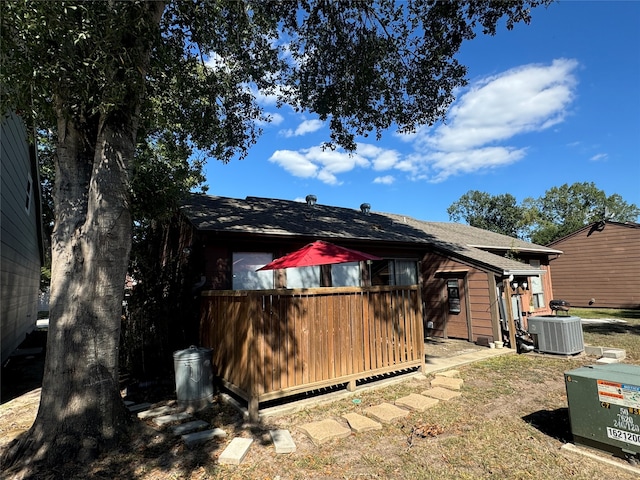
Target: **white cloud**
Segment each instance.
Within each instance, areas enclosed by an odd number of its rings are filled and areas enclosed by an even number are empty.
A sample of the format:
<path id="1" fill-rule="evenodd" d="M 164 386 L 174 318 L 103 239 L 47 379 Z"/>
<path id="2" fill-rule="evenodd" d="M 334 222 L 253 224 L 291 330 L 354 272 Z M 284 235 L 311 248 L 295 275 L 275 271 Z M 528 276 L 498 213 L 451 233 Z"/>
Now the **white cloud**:
<path id="1" fill-rule="evenodd" d="M 276 150 L 269 159 L 269 161 L 278 164 L 294 176 L 305 178 L 316 176 L 318 168 L 315 164 L 310 161 L 302 154 L 294 151 L 286 150 Z"/>
<path id="2" fill-rule="evenodd" d="M 306 149 L 302 149 L 298 151 L 284 150 L 277 150 L 268 160 L 277 164 L 293 175 L 305 178 L 316 178 L 324 183 L 335 185 L 343 183 L 338 180 L 337 175 L 350 171 L 356 168 L 368 168 L 371 164 L 366 158 L 358 154 L 350 154 L 341 150 L 323 149 L 320 145 Z"/>
<path id="3" fill-rule="evenodd" d="M 404 138 L 412 141 L 419 155 L 413 158 L 413 167 L 420 171 L 434 170 L 430 175 L 431 181 L 438 182 L 454 175 L 475 172 L 507 165 L 521 160 L 525 155 L 527 149 L 498 144 L 504 142 L 520 134 L 544 130 L 563 121 L 568 113 L 568 108 L 575 97 L 576 80 L 573 74 L 578 65 L 575 60 L 559 59 L 548 65 L 533 64 L 522 66 L 482 80 L 471 86 L 449 110 L 447 123 L 433 128 L 423 128 Z"/>
<path id="4" fill-rule="evenodd" d="M 395 136 L 413 147 L 414 153 L 404 154 L 372 144 L 358 143 L 356 154 L 350 155 L 340 149 L 327 150 L 317 147 L 295 151 L 279 150 L 269 159 L 296 176 L 313 177 L 329 184 L 340 184 L 339 175 L 357 168 L 370 168 L 379 172 L 394 170 L 407 174 L 414 180 L 441 182 L 455 175 L 470 174 L 507 166 L 523 159 L 529 148 L 525 145 L 509 145 L 518 135 L 545 130 L 562 122 L 571 113 L 569 109 L 576 96 L 576 79 L 573 72 L 579 67 L 577 61 L 570 59 L 557 59 L 547 65 L 533 64 L 521 66 L 481 80 L 462 91 L 447 115 L 447 122 L 431 127 L 421 127 L 411 134 Z M 294 130 L 280 131 L 287 137 L 299 136 L 318 130 L 324 126 L 320 120 L 305 120 Z M 373 181 L 379 184 L 388 184 L 396 180 L 393 175 L 381 175 Z M 606 159 L 606 154 L 593 156 L 594 161 Z"/>
<path id="5" fill-rule="evenodd" d="M 215 52 L 211 52 L 208 57 L 205 63 L 206 67 L 207 67 L 215 71 L 223 71 L 230 72 L 230 65 L 226 59 Z"/>
<path id="6" fill-rule="evenodd" d="M 395 177 L 391 175 L 385 175 L 387 176 L 376 177 L 373 182 L 373 183 L 389 185 L 394 183 L 395 181 Z"/>
<path id="7" fill-rule="evenodd" d="M 608 154 L 604 153 L 600 153 L 595 155 L 590 158 L 591 161 L 604 161 L 608 160 Z"/>
<path id="8" fill-rule="evenodd" d="M 526 153 L 526 149 L 517 149 L 510 147 L 486 147 L 471 150 L 448 152 L 436 152 L 428 155 L 426 160 L 437 174 L 431 177 L 431 181 L 435 183 L 441 182 L 453 175 L 468 173 L 473 173 L 478 171 L 491 169 L 511 164 L 523 158 Z"/>
<path id="9" fill-rule="evenodd" d="M 281 129 L 280 134 L 288 138 L 298 136 L 302 136 L 309 133 L 312 133 L 320 129 L 324 126 L 324 122 L 317 119 L 310 120 L 305 120 L 301 123 L 298 126 L 295 130 L 290 129 L 282 130 Z"/>
<path id="10" fill-rule="evenodd" d="M 279 125 L 284 121 L 284 117 L 280 114 L 276 112 L 274 113 L 268 112 L 264 112 L 263 119 L 257 120 L 254 122 L 260 126 Z"/>

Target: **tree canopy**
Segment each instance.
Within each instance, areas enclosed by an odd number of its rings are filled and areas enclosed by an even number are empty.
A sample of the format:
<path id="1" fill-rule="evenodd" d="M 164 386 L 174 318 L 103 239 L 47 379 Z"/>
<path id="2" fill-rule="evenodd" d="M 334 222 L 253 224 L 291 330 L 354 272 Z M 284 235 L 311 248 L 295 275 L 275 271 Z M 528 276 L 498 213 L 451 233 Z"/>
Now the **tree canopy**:
<path id="1" fill-rule="evenodd" d="M 514 237 L 523 237 L 524 217 L 524 210 L 518 205 L 515 197 L 510 194 L 493 195 L 483 192 L 473 190 L 466 193 L 457 201 L 448 207 L 447 212 L 451 220 L 456 221 L 464 220 L 468 224 L 476 227 Z"/>
<path id="2" fill-rule="evenodd" d="M 192 174 L 184 163 L 195 147 L 222 162 L 244 155 L 260 133 L 258 120 L 264 116 L 256 100 L 258 94 L 271 94 L 300 111 L 314 112 L 330 124 L 331 134 L 326 144 L 354 149 L 356 135 L 380 134 L 391 125 L 405 132 L 443 117 L 457 87 L 465 84 L 466 69 L 454 58 L 463 41 L 473 39 L 478 31 L 494 35 L 501 20 L 507 28 L 530 19 L 530 9 L 550 0 L 475 1 L 379 0 L 374 2 L 309 0 L 289 1 L 56 1 L 25 0 L 1 3 L 1 109 L 15 109 L 40 129 L 52 129 L 56 139 L 50 323 L 40 410 L 31 431 L 10 449 L 4 463 L 23 459 L 32 465 L 57 463 L 61 458 L 91 459 L 98 451 L 119 439 L 127 419 L 118 390 L 118 343 L 124 280 L 128 265 L 136 204 L 145 188 L 152 193 L 155 177 L 177 172 L 185 179 Z M 144 182 L 134 189 L 137 174 Z M 185 168 L 167 160 L 167 154 Z"/>
<path id="3" fill-rule="evenodd" d="M 604 220 L 623 222 L 636 222 L 640 213 L 638 206 L 628 203 L 618 194 L 607 195 L 592 182 L 583 182 L 570 185 L 566 184 L 547 190 L 544 195 L 536 199 L 527 197 L 519 206 L 511 194 L 494 195 L 473 190 L 468 192 L 450 206 L 447 211 L 452 221 L 464 221 L 470 225 L 511 236 L 530 240 L 534 243 L 545 245 L 574 232 L 587 225 Z"/>

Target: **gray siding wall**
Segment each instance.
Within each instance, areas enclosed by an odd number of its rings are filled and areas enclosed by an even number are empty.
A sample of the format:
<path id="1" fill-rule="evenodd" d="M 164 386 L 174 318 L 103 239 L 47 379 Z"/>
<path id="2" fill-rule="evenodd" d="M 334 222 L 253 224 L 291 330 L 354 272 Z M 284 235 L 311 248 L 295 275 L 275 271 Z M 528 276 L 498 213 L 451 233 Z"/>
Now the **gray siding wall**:
<path id="1" fill-rule="evenodd" d="M 24 338 L 26 334 L 34 328 L 36 324 L 41 260 L 39 250 L 37 209 L 35 203 L 39 201 L 37 179 L 32 177 L 31 161 L 25 126 L 20 117 L 12 113 L 2 117 L 0 136 L 0 278 L 1 354 L 3 363 Z M 31 201 L 27 209 L 27 183 L 31 182 Z"/>

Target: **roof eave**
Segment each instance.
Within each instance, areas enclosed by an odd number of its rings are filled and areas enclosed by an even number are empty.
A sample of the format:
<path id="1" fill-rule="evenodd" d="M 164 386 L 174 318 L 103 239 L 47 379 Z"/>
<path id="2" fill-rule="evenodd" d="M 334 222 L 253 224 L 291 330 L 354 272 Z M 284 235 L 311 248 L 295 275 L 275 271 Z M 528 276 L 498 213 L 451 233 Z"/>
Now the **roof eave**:
<path id="1" fill-rule="evenodd" d="M 508 247 L 492 245 L 488 245 L 468 244 L 469 247 L 477 248 L 483 250 L 501 250 L 508 251 L 513 250 L 523 252 L 531 253 L 552 254 L 561 254 L 564 252 L 560 250 L 542 247 L 543 248 L 519 247 Z"/>
<path id="2" fill-rule="evenodd" d="M 541 275 L 546 273 L 546 270 L 538 269 L 508 269 L 503 271 L 503 275 L 506 277 L 512 276 L 536 276 Z"/>

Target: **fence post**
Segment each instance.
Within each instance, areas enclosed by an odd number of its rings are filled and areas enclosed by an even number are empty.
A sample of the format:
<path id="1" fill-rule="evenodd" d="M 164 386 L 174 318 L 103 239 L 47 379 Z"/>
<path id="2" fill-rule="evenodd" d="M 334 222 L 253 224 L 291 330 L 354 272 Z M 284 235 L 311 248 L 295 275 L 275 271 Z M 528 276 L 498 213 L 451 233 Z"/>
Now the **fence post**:
<path id="1" fill-rule="evenodd" d="M 254 295 L 248 295 L 247 298 L 250 303 L 248 312 L 249 316 L 248 336 L 248 340 L 247 344 L 249 348 L 248 356 L 249 378 L 248 413 L 250 422 L 259 422 L 259 391 L 258 384 L 259 376 L 257 372 L 257 362 L 256 357 L 258 354 L 257 341 L 254 328 L 258 312 L 256 306 L 256 298 L 261 298 Z"/>

